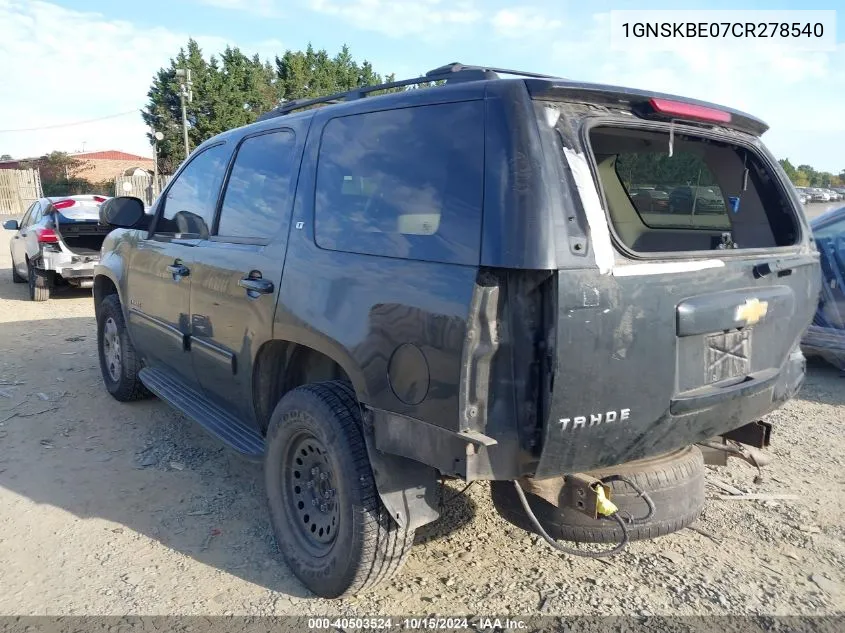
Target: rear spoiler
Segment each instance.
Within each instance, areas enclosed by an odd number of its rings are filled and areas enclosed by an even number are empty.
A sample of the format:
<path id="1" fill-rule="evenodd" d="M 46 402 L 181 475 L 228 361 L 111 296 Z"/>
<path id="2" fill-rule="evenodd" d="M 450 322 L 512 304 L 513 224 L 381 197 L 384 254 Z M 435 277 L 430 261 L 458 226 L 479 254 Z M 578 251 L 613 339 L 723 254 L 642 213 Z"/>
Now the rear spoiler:
<path id="1" fill-rule="evenodd" d="M 532 99 L 547 101 L 574 101 L 591 103 L 613 107 L 622 107 L 643 118 L 684 120 L 694 123 L 716 125 L 742 131 L 759 137 L 770 128 L 764 121 L 743 112 L 707 102 L 666 94 L 614 86 L 579 82 L 524 79 L 525 84 Z M 672 112 L 671 104 L 677 106 L 677 112 Z M 696 111 L 706 114 L 697 116 Z M 711 118 L 706 112 L 716 115 Z"/>

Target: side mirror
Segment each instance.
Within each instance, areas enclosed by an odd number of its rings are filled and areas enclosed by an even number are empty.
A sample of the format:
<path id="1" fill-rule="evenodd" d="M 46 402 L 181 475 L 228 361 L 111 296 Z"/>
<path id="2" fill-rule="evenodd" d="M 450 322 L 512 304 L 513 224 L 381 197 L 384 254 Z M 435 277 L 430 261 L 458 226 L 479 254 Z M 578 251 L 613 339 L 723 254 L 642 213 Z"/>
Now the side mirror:
<path id="1" fill-rule="evenodd" d="M 99 214 L 99 220 L 101 224 L 107 225 L 119 228 L 145 229 L 149 228 L 150 216 L 145 214 L 143 201 L 139 198 L 127 196 L 121 196 L 108 199 L 100 205 Z"/>
<path id="2" fill-rule="evenodd" d="M 20 229 L 19 221 L 12 219 L 6 221 L 3 225 L 4 229 L 12 231 L 16 231 Z"/>

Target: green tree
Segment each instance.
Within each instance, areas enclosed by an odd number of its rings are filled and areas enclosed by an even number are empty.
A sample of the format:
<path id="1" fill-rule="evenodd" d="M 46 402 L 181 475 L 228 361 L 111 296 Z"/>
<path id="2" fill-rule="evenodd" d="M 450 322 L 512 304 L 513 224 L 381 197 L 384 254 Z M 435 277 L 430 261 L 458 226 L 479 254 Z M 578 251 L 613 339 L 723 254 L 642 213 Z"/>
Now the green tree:
<path id="1" fill-rule="evenodd" d="M 162 68 L 156 73 L 148 93 L 149 102 L 142 112 L 143 121 L 152 129 L 147 136 L 152 145 L 154 132 L 161 132 L 165 138 L 158 142 L 159 158 L 159 169 L 161 173 L 172 173 L 185 157 L 182 129 L 182 119 L 179 80 L 176 76 L 176 69 L 186 68 L 191 70 L 193 86 L 193 98 L 186 108 L 189 131 L 189 144 L 193 148 L 214 134 L 213 130 L 218 129 L 210 119 L 211 108 L 210 101 L 217 87 L 215 82 L 216 60 L 212 57 L 210 61 L 206 61 L 196 40 L 190 39 L 186 48 L 182 48 L 166 69 Z"/>
<path id="2" fill-rule="evenodd" d="M 254 122 L 260 114 L 285 101 L 322 96 L 366 86 L 395 81 L 394 75 L 381 76 L 368 61 L 356 62 L 345 44 L 333 58 L 326 50 L 315 50 L 311 44 L 303 51 L 287 51 L 272 64 L 261 60 L 258 55 L 248 56 L 237 48 L 227 47 L 218 58 L 212 55 L 207 61 L 195 40 L 189 40 L 167 67 L 160 69 L 153 78 L 148 94 L 149 101 L 142 113 L 143 120 L 151 129 L 147 136 L 152 144 L 154 132 L 160 132 L 165 136 L 158 144 L 160 173 L 172 173 L 185 157 L 179 84 L 176 74 L 177 68 L 191 69 L 193 85 L 193 100 L 186 108 L 189 125 L 189 139 L 191 149 L 218 133 Z M 405 90 L 399 87 L 387 91 Z"/>
<path id="3" fill-rule="evenodd" d="M 0 160 L 6 161 L 7 160 L 13 160 L 13 157 L 9 154 L 4 154 L 0 155 Z"/>
<path id="4" fill-rule="evenodd" d="M 276 71 L 279 82 L 279 96 L 282 101 L 319 97 L 360 87 L 395 81 L 395 76 L 391 74 L 383 77 L 373 69 L 372 65 L 366 60 L 359 65 L 351 56 L 348 46 L 344 45 L 336 56 L 331 58 L 325 49 L 316 51 L 310 43 L 305 51 L 287 51 L 280 57 L 276 57 Z"/>
<path id="5" fill-rule="evenodd" d="M 811 187 L 819 186 L 820 182 L 820 177 L 818 172 L 814 168 L 809 165 L 804 164 L 798 166 L 797 169 L 799 175 L 803 176 L 800 180 L 806 180 L 808 186 L 813 186 Z"/>
<path id="6" fill-rule="evenodd" d="M 85 173 L 92 168 L 86 161 L 77 159 L 64 152 L 54 151 L 37 160 L 31 161 L 24 166 L 39 169 L 44 195 L 49 196 L 71 195 L 91 193 L 101 193 L 94 190 L 95 186 L 85 178 Z"/>
<path id="7" fill-rule="evenodd" d="M 795 167 L 791 163 L 788 159 L 781 159 L 778 161 L 789 179 L 790 179 L 794 184 L 798 173 Z"/>

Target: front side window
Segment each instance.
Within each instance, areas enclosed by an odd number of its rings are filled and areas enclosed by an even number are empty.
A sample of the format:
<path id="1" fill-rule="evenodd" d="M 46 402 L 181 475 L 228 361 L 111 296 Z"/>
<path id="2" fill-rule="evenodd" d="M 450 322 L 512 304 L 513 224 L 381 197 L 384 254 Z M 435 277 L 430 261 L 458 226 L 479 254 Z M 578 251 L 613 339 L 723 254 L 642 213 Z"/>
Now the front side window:
<path id="1" fill-rule="evenodd" d="M 483 185 L 484 143 L 484 111 L 482 101 L 425 106 L 361 114 L 333 119 L 324 128 L 318 162 L 315 207 L 315 233 L 317 244 L 326 249 L 420 260 L 473 265 L 479 260 Z"/>
<path id="2" fill-rule="evenodd" d="M 291 131 L 284 130 L 248 138 L 239 147 L 225 191 L 217 233 L 220 237 L 251 238 L 267 237 L 284 225 L 289 217 L 292 198 L 291 185 L 293 178 L 293 160 L 294 136 Z"/>
<path id="3" fill-rule="evenodd" d="M 193 157 L 190 162 L 172 183 L 163 199 L 164 209 L 157 222 L 155 231 L 157 235 L 207 238 L 213 219 L 220 189 L 229 157 L 229 148 L 224 144 L 209 147 Z"/>
<path id="4" fill-rule="evenodd" d="M 32 222 L 32 216 L 36 208 L 40 204 L 37 200 L 28 208 L 23 217 L 20 224 L 20 228 L 25 228 L 29 226 Z"/>

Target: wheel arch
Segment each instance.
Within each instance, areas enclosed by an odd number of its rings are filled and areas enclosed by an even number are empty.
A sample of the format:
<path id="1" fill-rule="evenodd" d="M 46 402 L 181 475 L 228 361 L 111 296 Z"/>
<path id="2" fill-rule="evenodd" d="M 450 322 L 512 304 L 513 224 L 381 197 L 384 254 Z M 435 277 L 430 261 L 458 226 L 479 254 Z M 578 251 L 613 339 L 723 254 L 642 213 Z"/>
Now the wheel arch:
<path id="1" fill-rule="evenodd" d="M 313 345 L 314 342 L 292 337 L 292 339 L 272 339 L 263 343 L 256 354 L 253 366 L 252 387 L 255 414 L 262 431 L 266 431 L 269 420 L 275 406 L 285 393 L 299 386 L 311 383 L 338 379 L 347 381 L 352 384 L 359 402 L 367 401 L 366 385 L 363 374 L 351 357 L 328 345 Z"/>
<path id="2" fill-rule="evenodd" d="M 124 308 L 118 285 L 111 275 L 101 270 L 96 270 L 93 285 L 92 291 L 95 310 L 95 315 L 99 318 L 100 305 L 105 298 L 110 295 L 117 295 L 119 301 L 126 317 Z"/>

